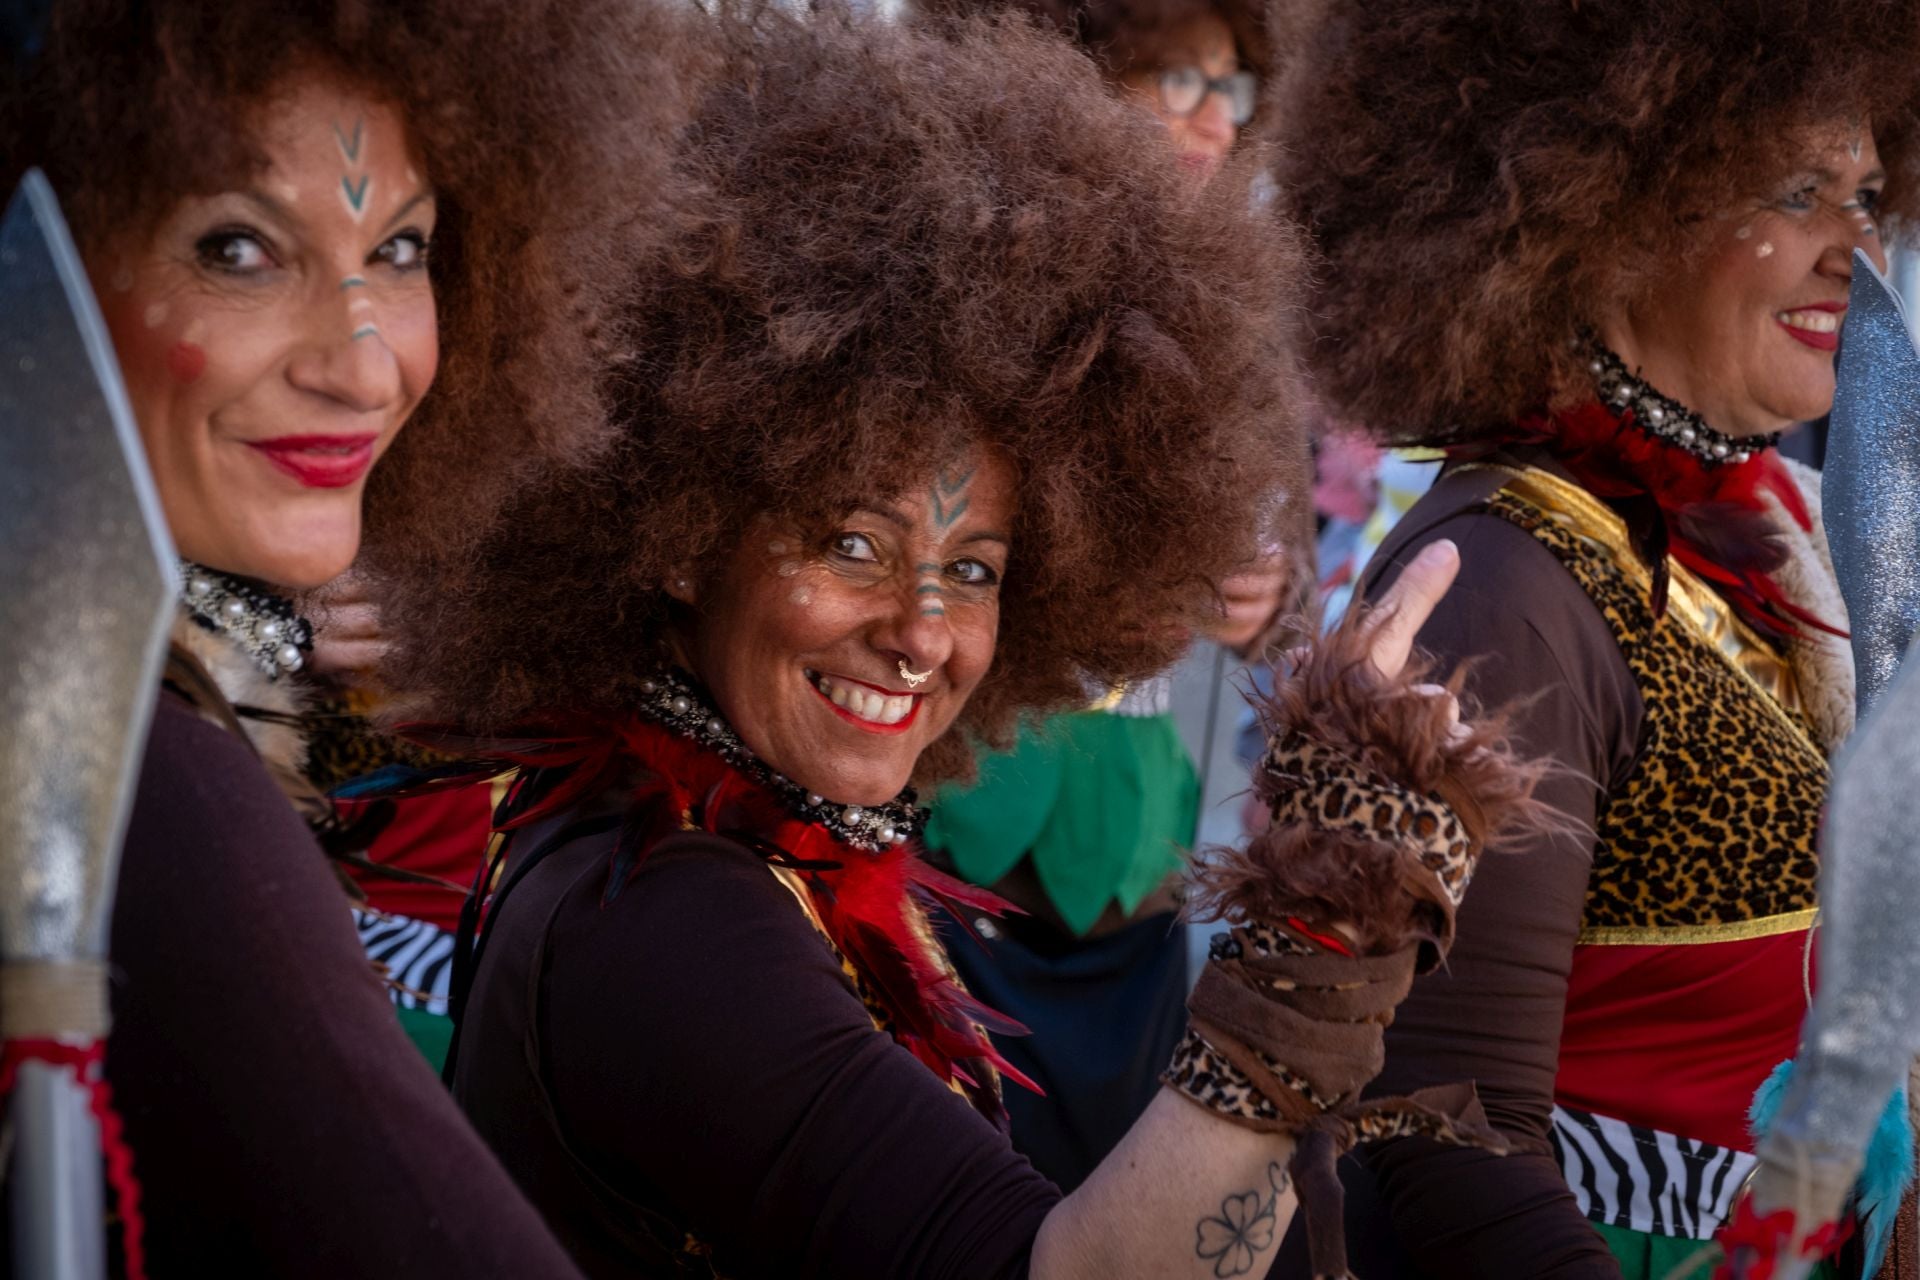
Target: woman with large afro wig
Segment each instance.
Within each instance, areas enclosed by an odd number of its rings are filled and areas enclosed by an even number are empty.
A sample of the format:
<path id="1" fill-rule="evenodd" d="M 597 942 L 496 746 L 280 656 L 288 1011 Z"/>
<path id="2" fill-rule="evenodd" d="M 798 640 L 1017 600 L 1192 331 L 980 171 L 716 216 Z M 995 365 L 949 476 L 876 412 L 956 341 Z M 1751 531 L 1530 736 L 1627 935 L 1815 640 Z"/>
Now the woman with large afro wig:
<path id="1" fill-rule="evenodd" d="M 1008 1095 L 1015 1144 L 1048 1176 L 1070 1191 L 1105 1157 L 1156 1093 L 1160 1066 L 1184 1030 L 1190 936 L 1176 918 L 1180 879 L 1201 820 L 1205 784 L 1181 731 L 1184 712 L 1212 725 L 1211 699 L 1239 707 L 1238 680 L 1185 678 L 1220 666 L 1218 650 L 1199 645 L 1178 668 L 1119 690 L 1100 690 L 1087 704 L 1023 731 L 1013 751 L 982 756 L 976 784 L 941 789 L 926 842 L 934 859 L 1016 904 L 1022 911 L 995 928 L 991 945 L 961 934 L 953 939 L 952 960 L 971 988 L 1036 1031 L 1007 1045 L 1008 1059 L 1045 1089 Z M 1195 184 L 1222 181 L 1249 193 L 1261 172 L 1257 147 L 1245 141 L 1269 59 L 1259 7 L 1236 0 L 929 0 L 918 7 L 936 24 L 950 11 L 1023 11 L 1068 37 L 1092 59 L 1118 94 L 1163 122 L 1169 144 L 1141 160 L 1178 166 Z M 1282 618 L 1295 616 L 1313 579 L 1310 536 L 1283 536 L 1254 563 L 1229 574 L 1219 585 L 1224 609 L 1202 632 L 1238 656 L 1259 656 Z M 1311 534 L 1309 507 L 1289 506 L 1287 532 Z"/>
<path id="2" fill-rule="evenodd" d="M 1577 830 L 1482 867 L 1448 971 L 1421 979 L 1390 1032 L 1383 1089 L 1471 1079 L 1517 1154 L 1497 1161 L 1413 1141 L 1385 1145 L 1348 1170 L 1355 1217 L 1369 1223 L 1375 1275 L 1665 1276 L 1737 1214 L 1735 1200 L 1754 1159 L 1747 1114 L 1758 1087 L 1798 1044 L 1829 754 L 1851 729 L 1854 687 L 1843 612 L 1820 527 L 1816 476 L 1775 452 L 1780 432 L 1828 413 L 1856 253 L 1879 265 L 1919 200 L 1920 15 L 1888 0 L 1552 0 L 1494 3 L 1382 0 L 1364 5 L 1280 8 L 1293 50 L 1276 92 L 1282 197 L 1309 228 L 1318 250 L 1305 354 L 1330 409 L 1392 443 L 1443 445 L 1452 461 L 1371 563 L 1376 594 L 1423 545 L 1453 540 L 1466 567 L 1419 639 L 1486 701 L 1514 705 L 1517 740 L 1561 767 L 1545 794 Z"/>
<path id="3" fill-rule="evenodd" d="M 144 1195 L 120 1202 L 114 1269 L 129 1275 L 568 1276 L 573 1266 L 403 1035 L 353 930 L 341 887 L 303 818 L 326 807 L 303 777 L 296 686 L 311 653 L 309 628 L 285 597 L 330 581 L 356 558 L 364 515 L 376 537 L 419 557 L 449 554 L 478 528 L 417 521 L 423 490 L 476 513 L 541 460 L 575 456 L 608 434 L 596 376 L 620 255 L 660 219 L 659 181 L 679 113 L 673 20 L 629 0 L 473 0 L 396 4 L 373 0 L 57 0 L 43 23 L 12 22 L 0 76 L 0 179 L 40 168 L 62 203 L 106 323 L 183 575 L 183 597 L 132 808 L 111 919 L 111 1022 L 104 1067 Z"/>
<path id="4" fill-rule="evenodd" d="M 1327 1191 L 1336 1154 L 1360 1127 L 1492 1141 L 1469 1097 L 1447 1092 L 1364 1114 L 1343 1109 L 1378 1066 L 1379 1027 L 1418 964 L 1437 957 L 1470 856 L 1526 782 L 1482 731 L 1449 734 L 1450 701 L 1413 692 L 1402 674 L 1408 638 L 1452 572 L 1443 548 L 1403 583 L 1399 610 L 1323 663 L 1324 721 L 1352 731 L 1289 786 L 1294 843 L 1214 881 L 1205 894 L 1234 925 L 1194 996 L 1194 1019 L 1161 1089 L 1116 1152 L 1066 1198 L 1007 1143 L 992 1029 L 1016 1031 L 956 984 L 925 912 L 938 899 L 969 920 L 1004 904 L 925 865 L 914 848 L 927 819 L 911 788 L 967 775 L 979 744 L 1005 745 L 1017 724 L 1161 668 L 1219 608 L 1215 583 L 1267 534 L 1272 496 L 1299 500 L 1302 458 L 1286 344 L 1294 239 L 1224 187 L 1197 190 L 1174 166 L 1138 163 L 1161 126 L 1109 92 L 1084 56 L 1019 19 L 977 20 L 937 35 L 826 12 L 768 11 L 715 23 L 724 68 L 701 99 L 672 183 L 691 194 L 656 254 L 631 276 L 610 377 L 620 436 L 609 453 L 523 484 L 468 553 L 380 578 L 396 646 L 388 676 L 440 728 L 413 734 L 521 766 L 501 819 L 509 834 L 461 984 L 450 1078 L 458 1099 L 591 1275 L 1193 1277 L 1244 1274 L 1271 1257 L 1301 1181 Z M 1316 800 L 1365 757 L 1367 786 L 1427 843 L 1322 814 Z"/>

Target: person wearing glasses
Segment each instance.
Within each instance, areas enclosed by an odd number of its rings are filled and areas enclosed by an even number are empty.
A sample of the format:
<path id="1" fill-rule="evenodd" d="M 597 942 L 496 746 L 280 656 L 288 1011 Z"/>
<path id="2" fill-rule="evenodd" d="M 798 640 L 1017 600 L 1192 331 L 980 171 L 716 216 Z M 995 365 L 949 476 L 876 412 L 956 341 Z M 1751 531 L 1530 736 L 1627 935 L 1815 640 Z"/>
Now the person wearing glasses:
<path id="1" fill-rule="evenodd" d="M 1198 825 L 1203 784 L 1174 716 L 1173 679 L 1163 674 L 1116 690 L 1090 689 L 1084 706 L 1023 730 L 1014 750 L 983 755 L 977 783 L 940 790 L 926 838 L 932 854 L 964 878 L 1018 904 L 1023 914 L 995 922 L 975 913 L 947 939 L 963 978 L 985 1003 L 1022 1021 L 1034 1034 L 1004 1041 L 1003 1052 L 1045 1092 L 1009 1092 L 1013 1142 L 1050 1179 L 1070 1191 L 1089 1176 L 1156 1096 L 1160 1068 L 1185 1029 L 1189 955 L 1187 929 L 1178 922 L 1176 888 Z M 1149 151 L 1139 162 L 1175 165 L 1196 185 L 1253 183 L 1252 167 L 1228 163 L 1253 115 L 1267 49 L 1256 9 L 1196 0 L 1082 0 L 1071 7 L 1053 0 L 946 0 L 925 16 L 936 24 L 960 11 L 1011 4 L 1067 37 L 1096 64 L 1118 98 L 1144 107 L 1164 124 L 1172 151 Z M 1288 588 L 1312 580 L 1301 558 L 1271 554 L 1218 583 L 1219 612 L 1206 634 L 1239 654 L 1258 650 L 1275 617 L 1294 611 Z"/>

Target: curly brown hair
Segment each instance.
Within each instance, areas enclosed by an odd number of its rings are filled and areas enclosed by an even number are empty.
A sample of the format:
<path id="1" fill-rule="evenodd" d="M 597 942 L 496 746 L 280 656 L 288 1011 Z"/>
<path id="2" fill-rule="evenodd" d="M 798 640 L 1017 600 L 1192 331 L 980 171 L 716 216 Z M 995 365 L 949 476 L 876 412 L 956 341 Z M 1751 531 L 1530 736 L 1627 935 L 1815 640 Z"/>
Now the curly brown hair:
<path id="1" fill-rule="evenodd" d="M 557 470 L 523 491 L 475 557 L 384 586 L 398 645 L 391 679 L 438 716 L 484 732 L 555 714 L 624 707 L 676 616 L 661 584 L 676 573 L 716 574 L 752 520 L 767 513 L 823 537 L 858 503 L 909 490 L 970 445 L 997 450 L 1017 471 L 1015 552 L 1003 585 L 997 658 L 955 730 L 921 761 L 922 782 L 969 771 L 968 736 L 1005 743 L 1018 713 L 1083 701 L 1089 681 L 1116 682 L 1160 669 L 1184 643 L 1177 626 L 1217 610 L 1213 581 L 1254 555 L 1269 494 L 1305 495 L 1302 439 L 1292 415 L 1284 337 L 1297 261 L 1295 239 L 1222 185 L 1196 193 L 1174 168 L 1137 162 L 1158 123 L 1108 94 L 1087 58 L 1018 18 L 976 19 L 946 36 L 823 14 L 803 23 L 768 14 L 730 35 L 732 63 L 701 104 L 674 179 L 699 195 L 634 280 L 626 317 L 634 346 L 614 375 L 622 438 L 611 459 L 587 472 Z"/>
<path id="2" fill-rule="evenodd" d="M 1880 208 L 1895 232 L 1920 199 L 1920 156 L 1913 145 L 1920 112 L 1920 19 L 1903 0 L 1371 0 L 1362 6 L 1293 0 L 1275 22 L 1295 40 L 1274 91 L 1281 143 L 1277 179 L 1291 211 L 1310 228 L 1319 252 L 1306 358 L 1331 409 L 1398 443 L 1443 443 L 1503 432 L 1520 414 L 1578 394 L 1581 378 L 1571 340 L 1607 310 L 1655 291 L 1703 248 L 1702 223 L 1761 198 L 1805 165 L 1804 129 L 1827 121 L 1870 120 L 1889 179 Z"/>
<path id="3" fill-rule="evenodd" d="M 1265 77 L 1273 63 L 1263 0 L 917 0 L 915 11 L 936 20 L 1001 9 L 1024 11 L 1070 38 L 1096 58 L 1106 72 L 1118 76 L 1154 55 L 1169 32 L 1205 15 L 1221 17 L 1232 32 L 1239 55 L 1246 67 Z"/>
<path id="4" fill-rule="evenodd" d="M 443 363 L 435 385 L 371 480 L 368 501 L 370 538 L 411 555 L 444 555 L 475 531 L 454 521 L 417 519 L 428 495 L 484 512 L 530 463 L 577 453 L 609 433 L 594 373 L 604 360 L 597 334 L 634 229 L 660 220 L 660 178 L 686 105 L 674 71 L 681 20 L 637 0 L 281 0 L 57 0 L 37 54 L 0 61 L 0 177 L 10 186 L 29 165 L 47 171 L 84 253 L 149 233 L 181 198 L 233 188 L 265 162 L 252 126 L 260 107 L 295 73 L 323 73 L 396 105 L 423 157 L 439 210 L 430 264 L 439 317 Z"/>

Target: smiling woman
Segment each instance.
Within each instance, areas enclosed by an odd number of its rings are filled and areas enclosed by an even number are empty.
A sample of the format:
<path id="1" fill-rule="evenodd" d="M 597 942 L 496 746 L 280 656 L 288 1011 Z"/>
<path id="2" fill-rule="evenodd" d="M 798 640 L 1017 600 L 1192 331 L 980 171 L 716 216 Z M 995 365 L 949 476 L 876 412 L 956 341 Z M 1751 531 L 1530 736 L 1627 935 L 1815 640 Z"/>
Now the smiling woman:
<path id="1" fill-rule="evenodd" d="M 929 902 L 994 903 L 919 861 L 916 784 L 964 774 L 979 740 L 1005 742 L 1018 721 L 1163 666 L 1215 604 L 1213 583 L 1259 545 L 1268 495 L 1303 492 L 1285 341 L 1292 237 L 1226 189 L 1197 191 L 1174 166 L 1138 163 L 1161 125 L 1108 91 L 1086 58 L 1017 20 L 966 24 L 939 37 L 819 9 L 719 21 L 726 67 L 702 95 L 676 174 L 695 197 L 628 283 L 627 345 L 610 372 L 623 436 L 598 464 L 538 476 L 467 556 L 387 583 L 399 684 L 523 773 L 505 805 L 508 839 L 465 990 L 451 1075 L 456 1095 L 586 1270 L 598 1274 L 947 1278 L 1224 1277 L 1262 1262 L 1291 1212 L 1293 1136 L 1318 1126 L 1302 1178 L 1325 1190 L 1353 1091 L 1377 1069 L 1378 1025 L 1419 960 L 1436 958 L 1453 894 L 1404 847 L 1371 861 L 1340 836 L 1294 833 L 1272 863 L 1253 856 L 1213 887 L 1234 926 L 1163 1088 L 1117 1153 L 1066 1199 L 1007 1144 L 991 1027 L 1012 1030 L 960 988 L 930 929 Z M 1443 548 L 1410 575 L 1393 618 L 1318 665 L 1358 716 L 1342 749 L 1398 764 L 1407 739 L 1425 742 L 1409 784 L 1461 862 L 1518 794 L 1489 734 L 1443 728 L 1448 704 L 1405 687 L 1406 640 L 1455 567 Z M 1476 1142 L 1483 1134 L 1464 1094 L 1353 1120 Z M 1467 759 L 1475 827 L 1471 838 L 1431 795 Z M 1298 965 L 1332 976 L 1338 995 L 1290 1007 Z M 1318 854 L 1333 895 L 1287 887 Z"/>
<path id="2" fill-rule="evenodd" d="M 60 194 L 108 326 L 161 504 L 184 565 L 184 594 L 125 843 L 112 920 L 113 1018 L 106 1069 L 144 1187 L 147 1256 L 154 1274 L 565 1276 L 572 1268 L 402 1035 L 356 941 L 338 882 L 301 816 L 323 817 L 326 807 L 299 773 L 304 745 L 290 728 L 311 631 L 283 596 L 330 580 L 356 557 L 370 487 L 375 527 L 429 555 L 468 531 L 407 532 L 413 477 L 429 474 L 436 493 L 483 498 L 525 460 L 585 449 L 605 433 L 605 408 L 591 389 L 609 229 L 659 215 L 654 191 L 675 115 L 672 23 L 626 0 L 436 4 L 59 1 L 34 56 L 0 53 L 0 180 L 39 165 Z M 137 1218 L 127 1218 L 119 1257 L 138 1268 Z"/>
<path id="3" fill-rule="evenodd" d="M 1450 445 L 1452 462 L 1376 554 L 1363 585 L 1379 593 L 1423 543 L 1456 541 L 1468 566 L 1421 639 L 1487 700 L 1520 704 L 1516 734 L 1563 766 L 1547 794 L 1583 835 L 1545 839 L 1479 878 L 1448 971 L 1418 982 L 1390 1032 L 1385 1088 L 1472 1077 L 1518 1153 L 1497 1163 L 1415 1142 L 1386 1144 L 1345 1171 L 1364 1191 L 1371 1274 L 1504 1274 L 1515 1257 L 1552 1276 L 1691 1276 L 1754 1163 L 1748 1106 L 1770 1071 L 1796 1050 L 1806 1010 L 1803 965 L 1821 877 L 1816 838 L 1829 787 L 1827 755 L 1852 729 L 1853 667 L 1820 519 L 1818 477 L 1780 459 L 1778 433 L 1829 412 L 1856 253 L 1884 266 L 1888 238 L 1911 235 L 1920 200 L 1920 28 L 1908 7 L 1879 0 L 1640 0 L 1473 6 L 1434 0 L 1376 0 L 1310 28 L 1279 84 L 1281 199 L 1314 226 L 1324 270 L 1315 276 L 1307 353 L 1332 410 L 1390 442 Z"/>

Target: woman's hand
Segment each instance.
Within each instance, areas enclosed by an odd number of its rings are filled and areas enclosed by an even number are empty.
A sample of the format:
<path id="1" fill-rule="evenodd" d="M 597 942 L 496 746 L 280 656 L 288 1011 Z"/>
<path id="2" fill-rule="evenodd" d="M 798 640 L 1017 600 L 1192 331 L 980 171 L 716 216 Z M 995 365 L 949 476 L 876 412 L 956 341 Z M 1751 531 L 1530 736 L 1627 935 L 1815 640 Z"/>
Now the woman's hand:
<path id="1" fill-rule="evenodd" d="M 1402 672 L 1410 656 L 1416 636 L 1452 584 L 1461 566 L 1457 546 L 1449 540 L 1441 539 L 1427 545 L 1404 570 L 1375 607 L 1370 648 L 1371 663 L 1384 679 L 1393 679 Z"/>

